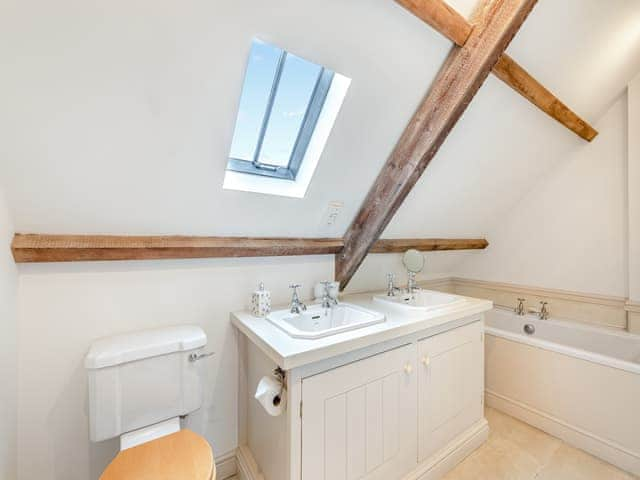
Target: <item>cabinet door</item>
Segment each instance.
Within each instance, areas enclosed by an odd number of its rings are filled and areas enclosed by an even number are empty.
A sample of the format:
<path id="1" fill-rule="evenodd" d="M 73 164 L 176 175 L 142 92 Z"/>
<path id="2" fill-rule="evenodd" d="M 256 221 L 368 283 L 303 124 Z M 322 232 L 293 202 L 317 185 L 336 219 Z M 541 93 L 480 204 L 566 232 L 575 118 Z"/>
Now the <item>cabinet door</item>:
<path id="1" fill-rule="evenodd" d="M 302 380 L 302 480 L 350 480 L 397 479 L 417 465 L 417 417 L 416 345 L 408 345 Z"/>
<path id="2" fill-rule="evenodd" d="M 483 380 L 484 362 L 482 321 L 471 324 L 418 342 L 418 419 L 418 457 L 419 463 L 426 460 L 453 439 L 483 417 Z"/>

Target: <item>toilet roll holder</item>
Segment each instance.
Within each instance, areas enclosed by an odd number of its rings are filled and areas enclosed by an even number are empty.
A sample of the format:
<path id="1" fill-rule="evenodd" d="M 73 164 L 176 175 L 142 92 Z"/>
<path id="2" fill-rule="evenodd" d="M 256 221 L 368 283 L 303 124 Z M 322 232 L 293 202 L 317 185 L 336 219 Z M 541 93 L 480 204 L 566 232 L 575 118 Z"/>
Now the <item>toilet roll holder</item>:
<path id="1" fill-rule="evenodd" d="M 272 404 L 277 407 L 281 404 L 284 391 L 286 384 L 286 372 L 279 367 L 274 369 L 273 374 L 278 380 L 280 384 L 280 390 L 277 396 L 274 397 Z"/>

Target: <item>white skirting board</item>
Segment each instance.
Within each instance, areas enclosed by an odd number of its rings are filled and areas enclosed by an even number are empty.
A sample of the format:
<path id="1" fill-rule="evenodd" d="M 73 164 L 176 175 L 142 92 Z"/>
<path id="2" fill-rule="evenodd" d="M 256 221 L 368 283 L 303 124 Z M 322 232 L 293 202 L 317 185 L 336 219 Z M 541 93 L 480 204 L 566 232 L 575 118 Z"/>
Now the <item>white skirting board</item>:
<path id="1" fill-rule="evenodd" d="M 489 426 L 485 418 L 481 420 L 456 438 L 427 461 L 419 465 L 415 470 L 401 480 L 435 480 L 439 479 L 451 470 L 469 455 L 482 445 L 488 439 L 489 433 Z"/>
<path id="2" fill-rule="evenodd" d="M 483 419 L 460 435 L 453 441 L 426 462 L 422 463 L 413 471 L 400 480 L 437 480 L 453 468 L 479 447 L 487 440 L 489 433 L 489 428 L 487 420 Z M 260 471 L 248 447 L 243 446 L 238 448 L 237 452 L 238 480 L 265 480 Z"/>
<path id="3" fill-rule="evenodd" d="M 503 412 L 550 434 L 577 448 L 581 449 L 601 459 L 635 475 L 640 475 L 640 454 L 631 451 L 606 439 L 567 423 L 553 416 L 547 414 L 525 404 L 486 389 L 485 396 L 486 405 Z"/>
<path id="4" fill-rule="evenodd" d="M 216 480 L 224 480 L 230 478 L 234 476 L 238 473 L 238 468 L 236 456 L 236 451 L 232 451 L 228 453 L 220 456 L 216 458 Z"/>
<path id="5" fill-rule="evenodd" d="M 251 452 L 247 446 L 240 446 L 237 450 L 238 479 L 241 480 L 264 480 L 263 476 L 260 472 Z"/>

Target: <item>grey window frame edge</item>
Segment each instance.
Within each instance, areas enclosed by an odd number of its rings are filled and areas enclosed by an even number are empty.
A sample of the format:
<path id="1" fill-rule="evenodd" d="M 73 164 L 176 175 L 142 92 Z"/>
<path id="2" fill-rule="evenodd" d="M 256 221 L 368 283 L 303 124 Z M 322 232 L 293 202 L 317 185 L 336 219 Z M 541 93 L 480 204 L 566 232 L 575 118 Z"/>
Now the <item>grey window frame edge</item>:
<path id="1" fill-rule="evenodd" d="M 265 164 L 258 161 L 259 151 L 257 147 L 254 161 L 249 161 L 230 157 L 226 169 L 237 172 L 294 181 L 296 178 L 316 127 L 334 77 L 334 72 L 322 67 L 302 123 L 287 167 Z M 258 147 L 263 141 L 270 115 L 265 114 L 260 137 L 258 141 Z M 275 95 L 279 82 L 277 80 L 272 88 L 271 103 Z M 280 67 L 282 67 L 286 51 L 280 61 Z M 280 70 L 275 78 L 279 80 Z"/>
<path id="2" fill-rule="evenodd" d="M 287 180 L 296 180 L 289 168 L 287 167 L 274 166 L 260 163 L 256 165 L 254 162 L 233 158 L 229 158 L 227 166 L 227 170 L 242 173 L 252 174 L 262 176 Z"/>
<path id="3" fill-rule="evenodd" d="M 289 163 L 289 169 L 292 173 L 295 180 L 310 142 L 316 127 L 334 77 L 334 72 L 330 70 L 323 68 L 320 74 L 313 93 L 295 143 Z"/>

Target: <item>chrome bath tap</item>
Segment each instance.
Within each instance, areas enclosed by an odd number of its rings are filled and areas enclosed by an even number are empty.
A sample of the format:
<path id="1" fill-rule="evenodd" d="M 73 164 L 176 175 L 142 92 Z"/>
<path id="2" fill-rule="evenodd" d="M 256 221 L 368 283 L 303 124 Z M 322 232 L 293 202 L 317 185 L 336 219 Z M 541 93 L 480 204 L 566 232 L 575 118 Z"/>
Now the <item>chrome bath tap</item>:
<path id="1" fill-rule="evenodd" d="M 525 316 L 526 312 L 525 305 L 524 307 L 524 302 L 527 300 L 523 298 L 518 298 L 518 304 L 516 308 L 514 310 L 517 315 L 521 316 Z"/>
<path id="2" fill-rule="evenodd" d="M 547 308 L 548 302 L 544 301 L 541 301 L 540 304 L 541 304 L 541 308 L 539 314 L 539 318 L 542 320 L 548 320 L 550 316 L 550 312 Z"/>
<path id="3" fill-rule="evenodd" d="M 290 308 L 290 312 L 294 314 L 299 314 L 303 311 L 306 311 L 307 307 L 299 298 L 298 292 L 298 288 L 300 288 L 303 286 L 300 284 L 291 284 L 290 287 L 293 291 Z"/>

